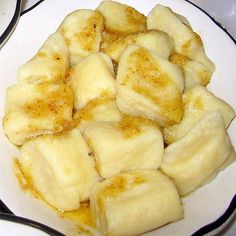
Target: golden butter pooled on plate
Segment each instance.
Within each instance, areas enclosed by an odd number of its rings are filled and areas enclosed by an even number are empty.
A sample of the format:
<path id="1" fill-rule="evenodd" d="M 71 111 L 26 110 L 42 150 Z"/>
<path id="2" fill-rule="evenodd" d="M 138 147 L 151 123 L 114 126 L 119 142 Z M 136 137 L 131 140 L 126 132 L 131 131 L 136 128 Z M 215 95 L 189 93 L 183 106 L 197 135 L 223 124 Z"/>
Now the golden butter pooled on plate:
<path id="1" fill-rule="evenodd" d="M 179 123 L 183 115 L 182 92 L 184 84 L 182 72 L 177 65 L 173 64 L 162 58 L 156 53 L 140 46 L 132 44 L 125 48 L 121 56 L 119 63 L 116 82 L 117 94 L 117 105 L 121 111 L 127 114 L 135 116 L 142 116 L 156 121 L 163 127 Z"/>
<path id="2" fill-rule="evenodd" d="M 71 125 L 72 120 L 73 98 L 73 92 L 71 88 L 64 84 L 54 84 L 45 82 L 43 83 L 37 84 L 19 83 L 8 88 L 6 94 L 6 107 L 5 109 L 6 113 L 4 117 L 3 126 L 5 133 L 11 142 L 16 145 L 21 145 L 28 139 L 32 137 L 44 134 L 59 132 Z"/>
<path id="3" fill-rule="evenodd" d="M 175 186 L 170 180 L 170 179 L 157 170 L 137 170 L 122 173 L 107 179 L 100 183 L 96 183 L 92 190 L 90 199 L 92 215 L 99 231 L 104 235 L 123 235 L 127 236 L 138 235 L 183 218 L 183 210 L 178 193 Z"/>
<path id="4" fill-rule="evenodd" d="M 92 123 L 97 122 L 101 122 L 114 121 L 119 122 L 122 116 L 122 115 L 118 108 L 116 104 L 115 97 L 116 96 L 102 96 L 94 99 L 88 102 L 85 107 L 82 108 L 76 111 L 73 118 L 75 122 L 77 128 L 83 133 L 85 128 Z"/>
<path id="5" fill-rule="evenodd" d="M 66 17 L 60 26 L 58 30 L 65 38 L 67 42 L 69 48 L 70 56 L 70 65 L 72 66 L 76 64 L 84 57 L 90 54 L 98 52 L 100 47 L 101 37 L 101 33 L 103 29 L 104 25 L 104 20 L 102 14 L 98 11 L 91 10 L 87 9 L 82 9 L 73 12 Z"/>
<path id="6" fill-rule="evenodd" d="M 121 55 L 124 49 L 130 44 L 134 43 L 138 45 L 142 46 L 150 50 L 152 50 L 158 53 L 163 58 L 168 60 L 168 59 L 172 52 L 173 48 L 173 44 L 172 40 L 168 35 L 163 32 L 155 30 L 150 30 L 150 31 L 134 33 L 129 35 L 125 37 L 122 37 L 114 41 L 105 49 L 103 51 L 111 57 L 114 61 L 118 63 Z"/>
<path id="7" fill-rule="evenodd" d="M 103 178 L 107 178 L 124 171 L 139 169 L 158 169 L 161 163 L 163 155 L 164 147 L 162 135 L 158 127 L 153 124 L 153 122 L 140 117 L 134 118 L 136 117 L 123 116 L 120 122 L 100 122 L 94 123 L 86 127 L 84 131 L 84 136 L 92 150 L 96 163 L 96 167 L 99 173 Z"/>
<path id="8" fill-rule="evenodd" d="M 99 180 L 98 175 L 95 169 L 95 164 L 93 158 L 89 156 L 90 150 L 80 133 L 76 128 L 66 133 L 59 135 L 45 135 L 32 139 L 24 144 L 21 149 L 19 161 L 21 169 L 27 181 L 30 181 L 33 187 L 47 203 L 59 210 L 66 211 L 70 211 L 79 208 L 81 202 L 89 199 L 91 187 Z"/>
<path id="9" fill-rule="evenodd" d="M 36 83 L 47 81 L 56 82 L 60 82 L 64 81 L 69 69 L 69 52 L 68 47 L 64 38 L 59 32 L 57 32 L 49 36 L 49 37 L 42 46 L 34 57 L 18 69 L 18 78 L 19 82 L 23 82 Z"/>
<path id="10" fill-rule="evenodd" d="M 164 138 L 166 143 L 169 144 L 178 140 L 191 130 L 196 123 L 206 114 L 211 111 L 220 111 L 223 117 L 225 128 L 227 128 L 235 116 L 236 114 L 233 108 L 228 104 L 221 99 L 217 97 L 203 86 L 195 86 L 183 94 L 184 111 L 184 115 L 180 123 L 173 126 L 168 127 L 164 129 Z"/>
<path id="11" fill-rule="evenodd" d="M 226 130 L 222 115 L 220 111 L 211 111 L 204 115 L 191 129 L 187 134 L 177 141 L 171 144 L 165 149 L 163 161 L 161 165 L 161 169 L 165 174 L 171 178 L 177 187 L 181 196 L 188 194 L 212 179 L 222 169 L 221 166 L 227 166 L 236 158 L 235 153 Z"/>
<path id="12" fill-rule="evenodd" d="M 74 92 L 75 98 L 74 105 L 77 110 L 85 106 L 90 101 L 95 98 L 102 96 L 100 95 L 106 96 L 110 96 L 115 95 L 116 91 L 115 85 L 115 81 L 113 67 L 111 59 L 104 53 L 95 53 L 86 57 L 71 69 L 69 77 L 69 83 L 71 83 L 72 88 Z"/>

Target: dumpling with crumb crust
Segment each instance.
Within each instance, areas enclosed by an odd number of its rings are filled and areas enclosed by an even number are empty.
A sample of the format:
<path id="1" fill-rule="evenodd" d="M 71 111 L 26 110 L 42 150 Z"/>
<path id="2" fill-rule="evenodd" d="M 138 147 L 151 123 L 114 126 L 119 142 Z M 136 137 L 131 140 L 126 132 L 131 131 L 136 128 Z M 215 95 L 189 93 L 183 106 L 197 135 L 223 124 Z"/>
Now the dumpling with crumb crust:
<path id="1" fill-rule="evenodd" d="M 86 9 L 82 9 L 73 12 L 66 17 L 60 26 L 58 30 L 65 38 L 67 42 L 69 48 L 70 56 L 70 65 L 72 66 L 76 64 L 84 57 L 92 53 L 95 53 L 99 51 L 101 39 L 101 33 L 103 29 L 104 25 L 104 20 L 102 14 L 98 11 L 90 10 Z"/>
<path id="2" fill-rule="evenodd" d="M 179 67 L 162 58 L 157 54 L 143 47 L 132 44 L 131 43 L 123 52 L 120 59 L 116 81 L 117 95 L 116 94 L 118 108 L 124 113 L 135 116 L 142 116 L 157 121 L 162 126 L 167 126 L 179 123 L 183 115 L 182 91 L 183 89 L 183 74 Z"/>
<path id="3" fill-rule="evenodd" d="M 20 166 L 24 175 L 31 183 L 34 189 L 52 206 L 59 210 L 66 211 L 74 210 L 79 208 L 80 202 L 88 200 L 92 186 L 97 182 L 99 178 L 95 168 L 95 164 L 93 158 L 89 156 L 90 150 L 77 128 L 70 131 L 59 135 L 46 135 L 31 139 L 22 146 L 19 160 Z"/>
<path id="4" fill-rule="evenodd" d="M 6 98 L 6 103 L 5 107 L 6 113 L 4 117 L 3 126 L 5 133 L 11 142 L 16 145 L 21 145 L 28 139 L 32 137 L 44 134 L 59 132 L 71 126 L 72 122 L 73 96 L 73 92 L 71 88 L 63 83 L 59 84 L 56 84 L 44 82 L 39 84 L 30 84 L 20 83 L 12 86 L 7 89 Z"/>
<path id="5" fill-rule="evenodd" d="M 183 219 L 183 210 L 179 196 L 175 186 L 170 179 L 157 170 L 136 170 L 122 173 L 107 179 L 100 183 L 96 183 L 91 192 L 90 201 L 93 218 L 97 228 L 102 234 L 126 236 L 141 235 L 146 232 L 162 226 L 168 223 Z"/>
<path id="6" fill-rule="evenodd" d="M 61 82 L 66 79 L 67 74 L 69 69 L 69 52 L 68 47 L 66 41 L 62 35 L 58 32 L 57 32 L 49 36 L 49 37 L 42 46 L 34 57 L 18 69 L 18 80 L 21 82 L 34 83 L 38 83 L 46 81 L 57 82 Z"/>
<path id="7" fill-rule="evenodd" d="M 142 46 L 150 50 L 152 50 L 156 52 L 162 57 L 168 60 L 169 57 L 173 49 L 173 44 L 172 40 L 168 35 L 163 32 L 158 31 L 154 30 L 150 30 L 150 31 L 131 34 L 125 37 L 122 37 L 112 42 L 111 43 L 107 49 L 103 50 L 103 51 L 111 57 L 114 61 L 118 63 L 120 56 L 125 48 L 126 47 L 130 44 L 134 43 L 135 44 Z"/>

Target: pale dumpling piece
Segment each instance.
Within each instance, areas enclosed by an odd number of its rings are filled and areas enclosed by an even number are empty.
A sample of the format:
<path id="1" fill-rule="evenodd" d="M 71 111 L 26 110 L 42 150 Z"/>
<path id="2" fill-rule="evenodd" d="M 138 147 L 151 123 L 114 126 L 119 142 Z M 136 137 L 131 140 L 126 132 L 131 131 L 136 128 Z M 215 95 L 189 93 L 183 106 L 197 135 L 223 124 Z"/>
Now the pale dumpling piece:
<path id="1" fill-rule="evenodd" d="M 142 14 L 133 8 L 129 6 L 113 1 L 102 1 L 99 5 L 97 9 L 101 12 L 104 17 L 104 29 L 102 33 L 102 40 L 100 46 L 102 50 L 106 49 L 112 42 L 127 35 L 128 34 L 145 31 L 146 29 L 146 17 Z"/>
<path id="2" fill-rule="evenodd" d="M 231 106 L 221 99 L 217 97 L 203 86 L 195 86 L 183 94 L 184 114 L 183 118 L 180 123 L 173 126 L 168 127 L 164 129 L 164 133 L 165 143 L 169 144 L 178 140 L 184 136 L 187 132 L 191 130 L 194 125 L 208 112 L 217 110 L 221 112 L 223 116 L 224 124 L 225 128 L 227 128 L 232 120 L 236 114 L 234 110 Z"/>
<path id="3" fill-rule="evenodd" d="M 87 9 L 82 9 L 73 12 L 66 17 L 60 26 L 58 30 L 65 38 L 68 44 L 70 55 L 70 65 L 72 66 L 76 64 L 84 57 L 92 53 L 95 53 L 99 51 L 101 39 L 101 33 L 103 29 L 104 25 L 104 20 L 102 14 L 98 11 L 91 10 Z"/>
<path id="4" fill-rule="evenodd" d="M 147 29 L 156 29 L 164 32 L 168 34 L 174 40 L 176 52 L 181 54 L 195 61 L 202 63 L 208 70 L 211 75 L 214 71 L 215 67 L 211 61 L 206 55 L 204 50 L 202 41 L 199 35 L 193 31 L 189 25 L 184 18 L 179 15 L 174 13 L 169 7 L 163 6 L 159 4 L 155 7 L 154 7 L 147 17 Z"/>
<path id="5" fill-rule="evenodd" d="M 110 96 L 115 95 L 116 91 L 115 85 L 115 81 L 113 67 L 111 59 L 106 54 L 102 53 L 95 53 L 86 57 L 71 69 L 69 78 L 72 88 L 74 92 L 75 100 L 74 105 L 77 110 L 83 107 L 90 101 L 95 98 L 102 96 Z"/>
<path id="6" fill-rule="evenodd" d="M 115 101 L 115 97 L 99 97 L 90 101 L 86 106 L 79 110 L 75 113 L 74 117 L 73 117 L 76 123 L 76 127 L 78 127 L 82 134 L 84 130 L 89 124 L 96 122 L 111 121 L 120 121 L 122 115 L 121 114 L 117 106 Z"/>
<path id="7" fill-rule="evenodd" d="M 102 182 L 98 183 L 93 187 L 90 198 L 90 204 L 94 221 L 98 229 L 103 235 L 126 236 L 141 235 L 141 234 L 159 227 L 171 222 L 179 220 L 183 218 L 183 210 L 179 196 L 175 186 L 170 180 L 170 179 L 157 170 L 139 170 L 126 172 L 107 179 Z"/>
<path id="8" fill-rule="evenodd" d="M 163 161 L 161 165 L 161 169 L 165 174 L 171 178 L 177 187 L 181 196 L 188 194 L 214 177 L 227 160 L 228 158 L 232 159 L 230 153 L 234 152 L 225 128 L 223 117 L 219 111 L 213 111 L 207 113 L 186 135 L 176 142 L 173 143 L 165 149 Z"/>
<path id="9" fill-rule="evenodd" d="M 181 120 L 183 113 L 182 95 L 181 92 L 183 89 L 183 74 L 179 67 L 162 58 L 156 53 L 138 45 L 130 44 L 122 53 L 119 63 L 116 82 L 117 94 L 117 104 L 120 110 L 124 113 L 135 116 L 141 116 L 155 120 L 162 126 L 169 126 L 177 123 Z"/>
<path id="10" fill-rule="evenodd" d="M 200 63 L 199 62 L 188 59 L 187 57 L 180 54 L 175 53 L 170 56 L 169 60 L 174 63 L 182 67 L 184 71 L 185 85 L 185 91 L 197 85 L 201 85 L 205 86 L 209 83 L 211 78 L 211 74 L 208 70 L 207 67 Z"/>
<path id="11" fill-rule="evenodd" d="M 31 139 L 22 146 L 19 161 L 21 169 L 27 180 L 29 180 L 33 186 L 33 187 L 42 197 L 45 200 L 52 206 L 59 210 L 66 211 L 70 211 L 79 208 L 80 202 L 88 200 L 92 186 L 98 181 L 98 175 L 95 169 L 95 164 L 93 159 L 89 155 L 90 151 L 88 146 L 77 129 L 74 129 L 61 135 L 46 135 Z"/>
<path id="12" fill-rule="evenodd" d="M 97 9 L 101 12 L 104 17 L 104 25 L 105 29 L 109 32 L 115 32 L 119 34 L 126 34 L 138 32 L 146 30 L 146 17 L 135 9 L 130 6 L 113 1 L 103 1 L 98 5 Z"/>
<path id="13" fill-rule="evenodd" d="M 163 58 L 168 60 L 173 48 L 173 44 L 172 40 L 168 35 L 163 32 L 162 32 L 155 30 L 150 30 L 150 31 L 131 34 L 127 36 L 114 41 L 110 44 L 108 48 L 103 51 L 110 56 L 115 62 L 119 61 L 120 56 L 127 45 L 134 43 L 156 52 Z"/>
<path id="14" fill-rule="evenodd" d="M 45 81 L 58 82 L 65 80 L 67 74 L 69 69 L 69 52 L 68 47 L 64 38 L 59 32 L 57 32 L 49 36 L 49 37 L 42 46 L 34 57 L 18 69 L 18 80 L 21 82 L 37 83 Z"/>
<path id="15" fill-rule="evenodd" d="M 160 166 L 162 159 L 164 148 L 162 135 L 158 127 L 157 127 L 150 121 L 146 120 L 143 118 L 137 118 L 126 116 L 124 116 L 119 123 L 115 122 L 106 122 L 94 123 L 86 127 L 84 132 L 84 136 L 93 152 L 96 162 L 96 168 L 102 177 L 107 178 L 123 171 L 139 169 L 156 169 Z"/>
<path id="16" fill-rule="evenodd" d="M 37 84 L 19 83 L 8 88 L 6 94 L 6 114 L 4 118 L 3 125 L 5 133 L 11 142 L 16 145 L 21 145 L 28 139 L 34 136 L 42 135 L 43 134 L 59 132 L 67 128 L 71 125 L 72 121 L 73 97 L 73 92 L 70 87 L 64 84 L 54 84 L 45 82 L 43 83 Z"/>

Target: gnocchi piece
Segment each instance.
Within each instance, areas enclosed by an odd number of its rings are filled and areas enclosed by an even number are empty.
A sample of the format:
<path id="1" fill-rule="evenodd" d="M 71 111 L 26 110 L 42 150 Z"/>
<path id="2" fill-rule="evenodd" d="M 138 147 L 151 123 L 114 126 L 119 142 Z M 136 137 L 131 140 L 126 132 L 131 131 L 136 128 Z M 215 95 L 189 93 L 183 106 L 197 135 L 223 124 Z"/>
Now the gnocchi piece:
<path id="1" fill-rule="evenodd" d="M 70 211 L 79 208 L 81 202 L 89 199 L 91 187 L 98 181 L 98 175 L 95 169 L 95 164 L 93 160 L 89 155 L 90 151 L 89 148 L 78 130 L 74 129 L 62 135 L 46 135 L 34 138 L 24 144 L 22 147 L 19 160 L 20 166 L 27 180 L 32 184 L 34 189 L 52 206 L 63 211 Z"/>
<path id="2" fill-rule="evenodd" d="M 101 122 L 112 121 L 116 122 L 120 121 L 122 115 L 121 114 L 117 106 L 115 101 L 115 97 L 99 97 L 92 100 L 84 107 L 76 112 L 74 116 L 74 119 L 76 123 L 76 127 L 83 133 L 86 127 L 92 123 L 97 122 Z"/>
<path id="3" fill-rule="evenodd" d="M 217 111 L 211 111 L 206 114 L 188 133 L 176 142 L 172 143 L 165 149 L 163 161 L 161 165 L 161 169 L 165 174 L 171 178 L 177 187 L 181 196 L 188 194 L 204 184 L 211 179 L 217 174 L 221 167 L 230 157 L 232 152 L 234 152 L 227 133 L 225 127 L 224 121 L 221 112 Z"/>
<path id="4" fill-rule="evenodd" d="M 178 140 L 191 130 L 196 123 L 208 112 L 217 110 L 221 112 L 223 116 L 224 124 L 225 128 L 227 128 L 232 120 L 236 114 L 233 108 L 228 104 L 219 98 L 209 91 L 203 86 L 195 86 L 183 94 L 184 114 L 183 118 L 180 123 L 173 126 L 168 127 L 164 129 L 164 138 L 166 143 L 169 144 Z"/>
<path id="5" fill-rule="evenodd" d="M 109 32 L 114 32 L 118 34 L 126 34 L 138 32 L 146 30 L 146 17 L 142 14 L 133 8 L 129 6 L 113 1 L 103 1 L 98 5 L 97 9 L 101 12 L 104 17 L 104 22 L 105 30 Z"/>
<path id="6" fill-rule="evenodd" d="M 168 126 L 180 122 L 183 115 L 183 111 L 182 96 L 181 92 L 183 88 L 183 75 L 179 67 L 162 58 L 157 54 L 143 47 L 137 45 L 131 44 L 123 51 L 120 59 L 116 81 L 117 95 L 117 105 L 121 111 L 127 114 L 135 116 L 141 116 L 155 120 L 162 126 Z"/>
<path id="7" fill-rule="evenodd" d="M 168 223 L 183 219 L 183 210 L 178 193 L 173 183 L 167 177 L 156 170 L 137 170 L 123 173 L 120 174 L 107 179 L 100 183 L 96 183 L 92 190 L 90 199 L 92 214 L 97 227 L 104 236 L 105 234 L 118 236 L 124 235 L 128 236 L 141 234 L 159 227 Z"/>
<path id="8" fill-rule="evenodd" d="M 206 67 L 202 64 L 196 61 L 193 61 L 187 58 L 187 57 L 180 54 L 175 53 L 170 56 L 170 61 L 178 65 L 183 68 L 184 72 L 185 84 L 185 91 L 197 85 L 200 85 L 205 86 L 209 83 L 211 78 L 211 74 Z"/>
<path id="9" fill-rule="evenodd" d="M 60 26 L 58 30 L 65 38 L 68 44 L 70 55 L 70 65 L 72 66 L 76 64 L 84 57 L 93 53 L 99 52 L 100 45 L 101 39 L 101 33 L 104 27 L 104 20 L 102 14 L 98 11 L 91 10 L 87 9 L 82 9 L 73 12 L 66 17 Z"/>
<path id="10" fill-rule="evenodd" d="M 150 30 L 150 31 L 131 34 L 125 37 L 121 37 L 121 38 L 110 43 L 109 47 L 104 50 L 104 52 L 110 56 L 114 61 L 118 63 L 120 56 L 125 48 L 130 44 L 134 43 L 156 52 L 163 58 L 168 60 L 173 48 L 173 43 L 171 38 L 166 34 L 162 32 L 154 30 Z"/>
<path id="11" fill-rule="evenodd" d="M 56 82 L 60 82 L 64 81 L 68 72 L 69 68 L 69 52 L 68 47 L 64 38 L 58 31 L 50 36 L 42 46 L 34 57 L 18 69 L 18 80 L 21 82 L 38 83 L 46 81 Z"/>
<path id="12" fill-rule="evenodd" d="M 164 148 L 162 135 L 158 127 L 155 126 L 152 122 L 142 118 L 137 118 L 126 116 L 124 116 L 119 123 L 115 122 L 105 122 L 95 123 L 88 126 L 87 127 L 84 132 L 84 136 L 93 152 L 96 162 L 96 167 L 99 173 L 103 178 L 107 178 L 123 171 L 139 169 L 156 169 L 160 166 L 162 159 Z"/>
<path id="13" fill-rule="evenodd" d="M 21 145 L 28 139 L 32 137 L 44 134 L 60 132 L 70 126 L 72 122 L 73 96 L 73 92 L 71 88 L 64 84 L 55 84 L 44 82 L 45 83 L 36 84 L 20 83 L 12 86 L 7 89 L 6 98 L 6 112 L 3 123 L 5 133 L 11 142 L 16 145 Z"/>
<path id="14" fill-rule="evenodd" d="M 84 107 L 90 101 L 95 98 L 106 95 L 109 96 L 115 95 L 116 91 L 115 85 L 115 81 L 113 67 L 111 59 L 104 53 L 96 53 L 90 55 L 86 57 L 71 69 L 69 78 L 72 88 L 74 92 L 75 98 L 74 106 L 78 110 Z"/>
<path id="15" fill-rule="evenodd" d="M 211 60 L 206 56 L 201 38 L 200 36 L 191 29 L 184 18 L 177 15 L 169 8 L 159 4 L 155 7 L 154 7 L 147 17 L 147 29 L 155 29 L 163 31 L 169 35 L 174 40 L 176 52 L 185 56 L 192 60 L 196 61 L 204 65 L 207 69 L 210 74 L 214 73 L 215 67 Z"/>

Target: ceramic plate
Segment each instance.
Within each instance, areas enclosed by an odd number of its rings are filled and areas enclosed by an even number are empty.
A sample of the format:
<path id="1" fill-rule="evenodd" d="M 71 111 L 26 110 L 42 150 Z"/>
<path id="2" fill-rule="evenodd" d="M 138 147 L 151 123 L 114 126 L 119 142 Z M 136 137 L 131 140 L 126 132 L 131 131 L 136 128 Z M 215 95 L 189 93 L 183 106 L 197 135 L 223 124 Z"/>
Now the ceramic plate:
<path id="1" fill-rule="evenodd" d="M 18 21 L 20 15 L 21 5 L 21 1 L 19 0 L 1 0 L 0 3 L 0 47 L 4 44 L 9 37 L 13 31 Z"/>
<path id="2" fill-rule="evenodd" d="M 31 58 L 51 33 L 55 31 L 65 16 L 72 11 L 79 8 L 88 8 L 93 9 L 98 5 L 99 1 L 75 0 L 48 0 L 41 3 L 38 7 L 24 15 L 22 17 L 17 27 L 12 36 L 4 46 L 0 53 L 0 113 L 2 118 L 4 114 L 5 91 L 7 87 L 13 84 L 17 83 L 17 68 Z M 207 55 L 212 59 L 216 66 L 216 70 L 213 76 L 211 83 L 208 87 L 214 94 L 223 99 L 236 109 L 236 68 L 235 64 L 236 58 L 236 46 L 229 36 L 210 19 L 205 13 L 186 1 L 182 0 L 151 0 L 147 1 L 139 0 L 120 1 L 134 7 L 141 12 L 146 14 L 158 3 L 171 7 L 174 11 L 187 17 L 195 31 L 202 37 Z M 235 193 L 236 163 L 234 163 L 219 174 L 216 179 L 209 184 L 199 189 L 187 197 L 183 198 L 183 204 L 185 211 L 185 218 L 178 222 L 170 224 L 155 231 L 154 230 L 146 235 L 156 235 L 157 231 L 160 235 L 166 235 L 184 236 L 190 235 L 203 226 L 212 222 L 219 218 L 227 209 Z M 0 161 L 0 198 L 8 207 L 12 212 L 20 216 L 26 217 L 48 225 L 64 233 L 73 225 L 57 217 L 57 215 L 42 202 L 21 191 L 12 170 L 12 159 L 19 155 L 18 150 L 10 144 L 4 134 L 1 126 L 0 141 L 0 148 L 1 152 Z M 236 119 L 231 124 L 228 131 L 234 147 L 236 147 Z"/>

